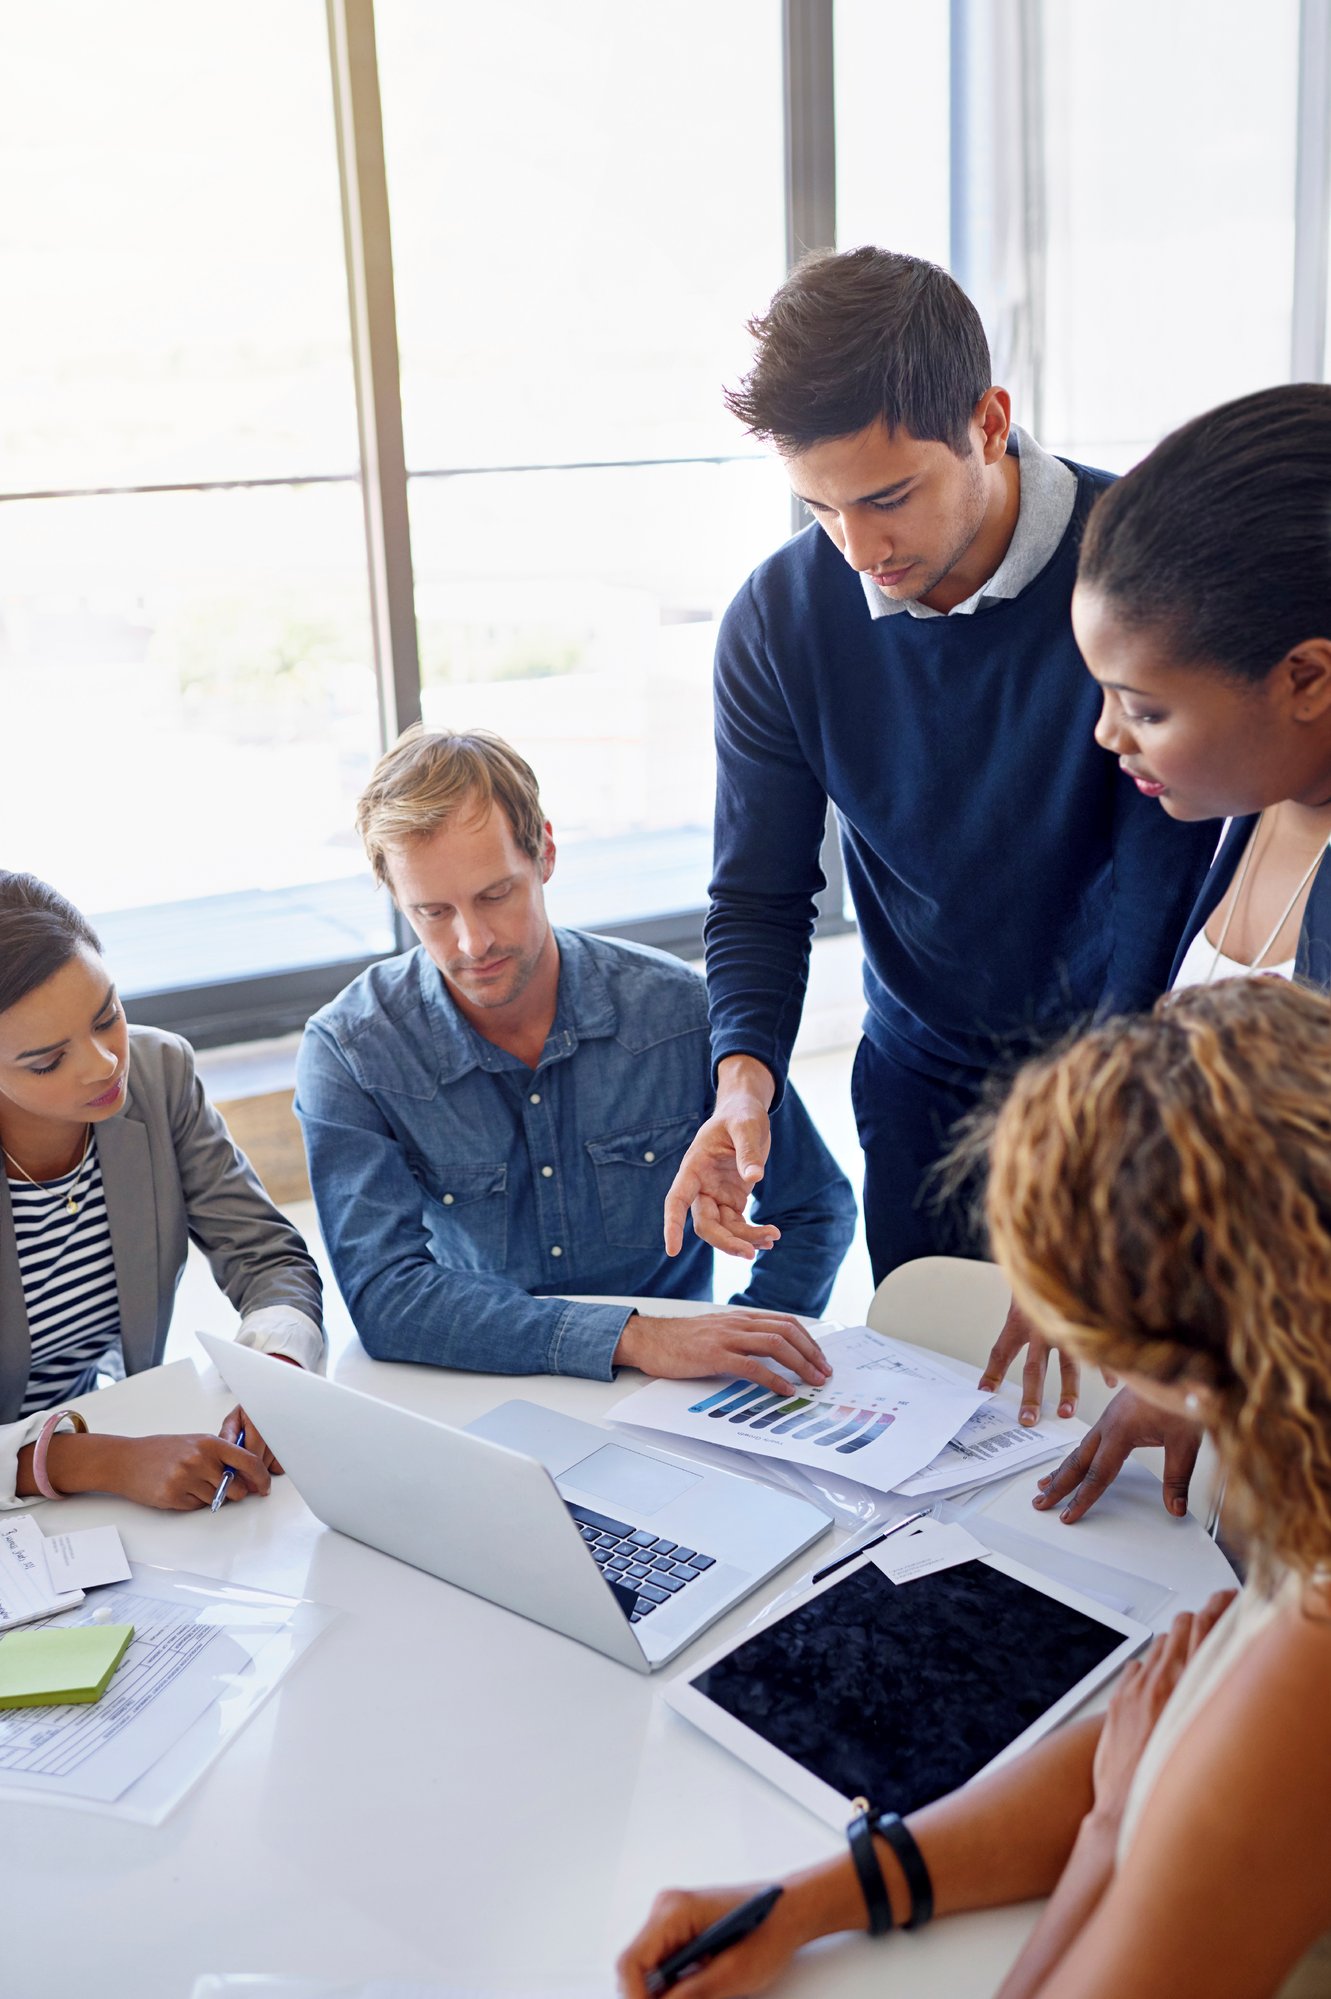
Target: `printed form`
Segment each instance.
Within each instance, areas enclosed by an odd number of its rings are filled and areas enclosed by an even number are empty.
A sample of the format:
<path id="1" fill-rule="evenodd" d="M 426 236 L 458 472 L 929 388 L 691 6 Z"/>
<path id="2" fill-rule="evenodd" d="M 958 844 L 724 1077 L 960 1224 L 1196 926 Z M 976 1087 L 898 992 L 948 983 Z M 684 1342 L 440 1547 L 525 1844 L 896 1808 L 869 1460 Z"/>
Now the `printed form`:
<path id="1" fill-rule="evenodd" d="M 157 1820 L 172 1806 L 333 1614 L 318 1606 L 194 1577 L 136 1566 L 130 1582 L 103 1590 L 97 1612 L 134 1626 L 134 1637 L 104 1696 L 95 1703 L 0 1711 L 0 1798 L 13 1794 L 92 1806 L 115 1807 L 162 1766 L 171 1770 L 170 1785 L 130 1804 L 132 1815 Z M 94 1622 L 94 1611 L 87 1605 L 51 1620 L 54 1627 Z M 175 1755 L 207 1716 L 194 1757 Z"/>

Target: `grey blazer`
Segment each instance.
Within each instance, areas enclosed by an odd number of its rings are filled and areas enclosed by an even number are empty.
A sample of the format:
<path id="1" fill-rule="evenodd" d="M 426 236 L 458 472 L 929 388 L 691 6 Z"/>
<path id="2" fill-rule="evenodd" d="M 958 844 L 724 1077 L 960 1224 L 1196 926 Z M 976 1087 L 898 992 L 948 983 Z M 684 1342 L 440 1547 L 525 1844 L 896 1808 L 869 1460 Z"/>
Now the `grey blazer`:
<path id="1" fill-rule="evenodd" d="M 269 1305 L 294 1309 L 321 1327 L 321 1282 L 299 1232 L 276 1210 L 203 1091 L 187 1042 L 151 1027 L 130 1026 L 131 1055 L 125 1107 L 95 1128 L 113 1251 L 126 1372 L 135 1373 L 160 1362 L 190 1239 L 201 1247 L 222 1290 L 242 1316 Z M 0 1174 L 0 1423 L 16 1420 L 27 1388 L 31 1350 L 7 1181 Z"/>

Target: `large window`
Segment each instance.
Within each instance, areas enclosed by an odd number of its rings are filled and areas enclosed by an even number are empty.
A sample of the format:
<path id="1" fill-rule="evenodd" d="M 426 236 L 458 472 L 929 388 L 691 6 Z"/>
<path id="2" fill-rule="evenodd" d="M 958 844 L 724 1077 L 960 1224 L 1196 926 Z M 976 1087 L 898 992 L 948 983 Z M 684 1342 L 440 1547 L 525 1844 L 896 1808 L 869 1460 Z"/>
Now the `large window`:
<path id="1" fill-rule="evenodd" d="M 8 12 L 0 81 L 0 457 L 0 806 L 4 863 L 43 873 L 95 916 L 127 993 L 197 985 L 389 949 L 392 929 L 349 837 L 350 806 L 376 752 L 376 702 L 357 469 L 356 424 L 324 14 L 320 0 L 200 0 L 189 8 L 154 0 L 109 9 L 90 0 Z"/>
<path id="2" fill-rule="evenodd" d="M 1261 9 L 1216 7 L 1215 0 L 1079 0 L 1046 9 L 1045 75 L 1048 324 L 1044 340 L 1043 427 L 1050 442 L 1085 461 L 1123 471 L 1179 422 L 1222 401 L 1289 377 L 1293 288 L 1299 0 L 1266 0 Z"/>
<path id="3" fill-rule="evenodd" d="M 724 604 L 791 522 L 781 471 L 724 414 L 719 391 L 747 365 L 746 325 L 802 247 L 875 241 L 948 262 L 980 305 L 1020 418 L 1071 455 L 1123 467 L 1194 410 L 1259 384 L 1322 370 L 1330 252 L 1331 32 L 1325 0 L 1272 0 L 1259 19 L 1241 0 L 937 0 L 682 0 L 667 12 L 604 0 L 49 0 L 4 11 L 0 69 L 0 864 L 43 872 L 95 916 L 135 1010 L 209 1042 L 289 1027 L 402 935 L 370 881 L 352 827 L 354 799 L 387 736 L 406 718 L 499 729 L 533 760 L 560 843 L 551 901 L 556 918 L 696 949 L 711 854 L 710 654 Z"/>
<path id="4" fill-rule="evenodd" d="M 591 0 L 571 10 L 536 0 L 378 0 L 376 11 L 396 284 L 423 710 L 428 722 L 497 728 L 533 761 L 561 847 L 549 903 L 561 921 L 618 923 L 701 907 L 709 873 L 714 788 L 709 673 L 718 617 L 744 575 L 786 532 L 788 502 L 782 477 L 724 414 L 719 387 L 745 365 L 744 319 L 777 288 L 783 269 L 781 38 L 771 0 L 683 0 L 668 13 Z"/>

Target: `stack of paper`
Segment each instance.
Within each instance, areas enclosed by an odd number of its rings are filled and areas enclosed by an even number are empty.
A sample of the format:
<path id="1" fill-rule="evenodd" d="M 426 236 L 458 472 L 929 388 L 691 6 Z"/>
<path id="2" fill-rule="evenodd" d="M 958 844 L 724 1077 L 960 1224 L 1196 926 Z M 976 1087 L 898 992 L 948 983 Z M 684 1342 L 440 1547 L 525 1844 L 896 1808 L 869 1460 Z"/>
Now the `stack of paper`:
<path id="1" fill-rule="evenodd" d="M 85 1589 L 129 1579 L 130 1569 L 117 1531 L 112 1526 L 46 1538 L 32 1513 L 0 1516 L 0 1632 L 74 1607 L 83 1602 Z"/>
<path id="2" fill-rule="evenodd" d="M 610 1420 L 854 1480 L 878 1492 L 936 1497 L 1001 1478 L 1068 1449 L 1084 1434 L 1084 1427 L 1070 1420 L 1020 1427 L 1015 1400 L 980 1392 L 971 1376 L 931 1353 L 865 1327 L 831 1329 L 823 1339 L 823 1351 L 834 1372 L 820 1391 L 796 1381 L 782 1395 L 736 1377 L 719 1385 L 657 1380 L 616 1404 Z"/>

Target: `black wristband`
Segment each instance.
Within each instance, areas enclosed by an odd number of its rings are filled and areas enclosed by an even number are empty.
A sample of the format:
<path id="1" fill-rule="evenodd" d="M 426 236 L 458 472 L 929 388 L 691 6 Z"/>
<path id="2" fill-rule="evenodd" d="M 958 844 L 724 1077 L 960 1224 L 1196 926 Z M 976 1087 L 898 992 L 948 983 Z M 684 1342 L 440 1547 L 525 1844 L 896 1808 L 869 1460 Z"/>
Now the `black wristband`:
<path id="1" fill-rule="evenodd" d="M 868 1927 L 871 1936 L 880 1936 L 893 1928 L 892 1909 L 872 1835 L 870 1810 L 867 1806 L 848 1823 L 847 1832 L 851 1856 L 857 1873 L 869 1918 Z"/>
<path id="2" fill-rule="evenodd" d="M 902 1869 L 911 1897 L 911 1914 L 902 1927 L 912 1931 L 926 1924 L 933 1916 L 933 1891 L 931 1877 L 917 1842 L 898 1814 L 885 1811 L 872 1821 L 872 1831 L 888 1841 Z"/>

